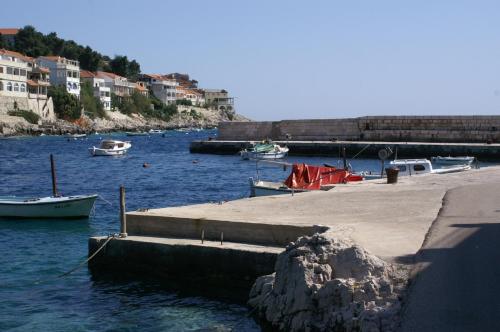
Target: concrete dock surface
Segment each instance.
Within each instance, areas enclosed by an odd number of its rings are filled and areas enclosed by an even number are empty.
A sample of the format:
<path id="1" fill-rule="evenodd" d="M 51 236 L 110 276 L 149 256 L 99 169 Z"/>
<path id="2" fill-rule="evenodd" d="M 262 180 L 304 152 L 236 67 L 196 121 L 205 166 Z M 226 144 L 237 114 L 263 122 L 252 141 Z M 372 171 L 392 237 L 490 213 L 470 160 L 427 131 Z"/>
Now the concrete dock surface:
<path id="1" fill-rule="evenodd" d="M 201 222 L 223 222 L 227 226 L 223 236 L 227 241 L 231 241 L 231 230 L 241 233 L 243 224 L 247 229 L 240 236 L 247 236 L 248 240 L 234 242 L 260 242 L 251 231 L 248 225 L 275 226 L 274 232 L 280 233 L 280 226 L 306 228 L 315 225 L 328 226 L 333 236 L 349 238 L 380 257 L 392 261 L 403 261 L 414 254 L 419 250 L 430 227 L 442 206 L 442 200 L 447 190 L 470 184 L 485 184 L 493 182 L 500 182 L 500 167 L 495 166 L 461 173 L 401 177 L 396 185 L 387 185 L 384 180 L 367 181 L 338 186 L 329 191 L 319 191 L 298 194 L 250 198 L 227 202 L 222 204 L 205 204 L 149 210 L 145 212 L 128 212 L 127 217 L 129 230 L 145 226 L 144 220 L 148 221 L 149 230 L 141 230 L 140 235 L 152 236 L 156 232 L 169 228 L 176 223 L 176 230 L 179 223 L 197 224 Z M 182 231 L 173 237 L 194 238 L 192 232 L 183 236 Z"/>

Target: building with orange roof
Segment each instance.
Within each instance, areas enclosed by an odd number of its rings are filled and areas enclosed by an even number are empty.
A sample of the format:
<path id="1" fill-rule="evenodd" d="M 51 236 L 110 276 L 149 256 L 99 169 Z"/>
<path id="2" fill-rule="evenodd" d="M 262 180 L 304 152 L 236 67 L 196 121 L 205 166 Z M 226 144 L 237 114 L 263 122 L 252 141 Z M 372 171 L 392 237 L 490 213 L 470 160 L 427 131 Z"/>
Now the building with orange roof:
<path id="1" fill-rule="evenodd" d="M 33 66 L 33 64 L 27 57 L 20 53 L 4 49 L 0 49 L 0 96 L 26 98 L 28 97 L 28 91 L 27 82 L 29 74 Z"/>
<path id="2" fill-rule="evenodd" d="M 64 86 L 69 93 L 75 95 L 78 99 L 80 96 L 80 69 L 78 61 L 64 58 L 59 56 L 41 56 L 36 59 L 36 63 L 40 66 L 48 68 L 50 71 L 50 83 L 55 86 Z"/>
<path id="3" fill-rule="evenodd" d="M 143 95 L 147 97 L 148 95 L 148 90 L 145 82 L 141 82 L 140 81 L 136 82 L 136 91 L 137 91 Z"/>
<path id="4" fill-rule="evenodd" d="M 12 46 L 15 44 L 15 38 L 19 31 L 19 29 L 17 28 L 0 28 L 0 33 L 2 36 L 3 41 Z"/>
<path id="5" fill-rule="evenodd" d="M 178 84 L 175 79 L 169 78 L 164 75 L 158 74 L 142 74 L 141 79 L 151 90 L 154 96 L 156 97 L 165 104 L 175 104 L 177 99 L 177 89 Z"/>
<path id="6" fill-rule="evenodd" d="M 100 71 L 96 72 L 97 76 L 105 81 L 105 86 L 109 87 L 111 92 L 117 96 L 122 97 L 126 97 L 131 95 L 136 89 L 136 83 L 128 81 L 128 79 L 119 75 L 109 72 Z"/>
<path id="7" fill-rule="evenodd" d="M 192 105 L 197 106 L 202 106 L 205 102 L 205 100 L 202 93 L 201 93 L 195 89 L 187 88 L 181 86 L 177 86 L 176 89 L 177 96 L 177 100 L 182 100 L 182 99 L 191 101 Z"/>
<path id="8" fill-rule="evenodd" d="M 80 78 L 82 83 L 87 82 L 91 85 L 93 89 L 93 93 L 94 97 L 98 98 L 103 106 L 103 109 L 107 111 L 111 110 L 111 91 L 110 87 L 106 86 L 104 79 L 100 77 L 95 73 L 85 70 L 80 70 Z"/>

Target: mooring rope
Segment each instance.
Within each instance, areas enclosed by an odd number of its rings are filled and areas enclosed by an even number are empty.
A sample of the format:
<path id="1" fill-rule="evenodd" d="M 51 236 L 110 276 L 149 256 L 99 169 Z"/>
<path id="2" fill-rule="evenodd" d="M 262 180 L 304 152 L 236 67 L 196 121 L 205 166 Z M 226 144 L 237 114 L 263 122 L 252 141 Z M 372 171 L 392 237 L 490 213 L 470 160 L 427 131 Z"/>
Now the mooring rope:
<path id="1" fill-rule="evenodd" d="M 90 256 L 85 260 L 79 264 L 74 268 L 66 272 L 61 274 L 54 277 L 43 280 L 36 281 L 35 284 L 39 284 L 47 282 L 53 280 L 57 279 L 62 278 L 76 271 L 86 264 L 96 256 L 110 241 L 119 236 L 116 234 L 109 234 L 105 242 Z"/>
<path id="2" fill-rule="evenodd" d="M 371 145 L 369 144 L 367 145 L 361 150 L 352 158 L 350 159 L 352 160 L 356 158 L 358 156 Z"/>
<path id="3" fill-rule="evenodd" d="M 113 204 L 107 200 L 105 199 L 100 195 L 98 195 L 98 199 L 99 198 L 105 202 L 110 206 L 113 206 Z"/>

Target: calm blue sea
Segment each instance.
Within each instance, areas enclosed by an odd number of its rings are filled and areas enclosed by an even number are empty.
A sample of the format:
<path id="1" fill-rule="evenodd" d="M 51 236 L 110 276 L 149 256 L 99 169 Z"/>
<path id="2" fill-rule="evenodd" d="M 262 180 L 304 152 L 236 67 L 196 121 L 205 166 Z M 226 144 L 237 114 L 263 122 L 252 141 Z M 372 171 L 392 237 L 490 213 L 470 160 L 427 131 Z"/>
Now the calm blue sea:
<path id="1" fill-rule="evenodd" d="M 256 162 L 243 161 L 237 156 L 189 154 L 189 141 L 217 135 L 214 129 L 196 132 L 168 131 L 165 136 L 127 137 L 123 134 L 95 135 L 83 140 L 68 140 L 62 137 L 28 137 L 0 139 L 0 195 L 37 196 L 51 196 L 51 187 L 49 154 L 55 155 L 59 191 L 65 195 L 97 193 L 107 200 L 97 200 L 95 214 L 89 219 L 64 221 L 58 220 L 16 220 L 0 219 L 0 331 L 260 331 L 259 327 L 251 318 L 247 318 L 248 308 L 242 304 L 178 290 L 175 285 L 158 284 L 154 281 L 106 280 L 96 280 L 92 278 L 86 266 L 61 280 L 52 278 L 75 267 L 87 257 L 87 241 L 90 236 L 116 233 L 119 229 L 118 204 L 118 189 L 120 184 L 125 185 L 127 192 L 127 209 L 150 208 L 232 200 L 249 196 L 248 178 L 256 175 Z M 91 157 L 86 149 L 97 144 L 102 137 L 131 140 L 133 145 L 126 157 Z M 280 167 L 262 164 L 258 169 L 262 179 L 283 180 L 289 174 Z M 313 164 L 337 164 L 337 155 L 330 158 L 290 157 L 289 161 L 302 161 Z M 378 171 L 379 161 L 359 159 L 351 162 L 355 169 Z M 151 165 L 147 168 L 143 167 L 144 162 Z"/>

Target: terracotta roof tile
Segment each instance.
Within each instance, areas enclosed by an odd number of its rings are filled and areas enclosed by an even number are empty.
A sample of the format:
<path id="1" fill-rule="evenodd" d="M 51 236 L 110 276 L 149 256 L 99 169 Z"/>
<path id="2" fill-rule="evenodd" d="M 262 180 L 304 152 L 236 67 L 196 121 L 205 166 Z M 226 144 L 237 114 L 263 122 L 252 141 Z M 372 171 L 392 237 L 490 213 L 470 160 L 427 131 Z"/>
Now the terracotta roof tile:
<path id="1" fill-rule="evenodd" d="M 5 35 L 16 35 L 19 31 L 19 29 L 17 28 L 0 28 L 0 34 Z"/>

